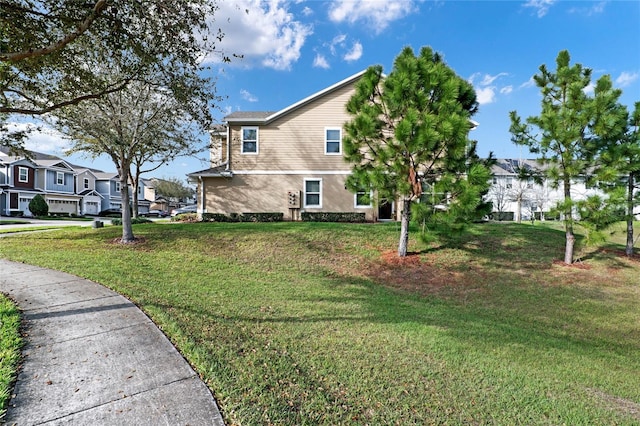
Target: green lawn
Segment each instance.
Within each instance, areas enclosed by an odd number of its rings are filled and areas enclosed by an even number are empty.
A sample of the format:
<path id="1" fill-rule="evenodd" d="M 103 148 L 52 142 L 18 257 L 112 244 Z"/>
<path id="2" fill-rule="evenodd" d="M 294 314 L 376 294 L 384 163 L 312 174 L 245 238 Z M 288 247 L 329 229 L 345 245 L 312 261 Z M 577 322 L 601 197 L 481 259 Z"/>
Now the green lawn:
<path id="1" fill-rule="evenodd" d="M 615 250 L 583 249 L 578 267 L 566 267 L 554 262 L 563 258 L 564 234 L 552 224 L 477 224 L 464 235 L 440 240 L 428 246 L 418 243 L 417 231 L 412 234 L 409 258 L 400 262 L 394 255 L 399 230 L 397 223 L 351 225 L 295 223 L 257 224 L 147 224 L 134 226 L 135 235 L 146 238 L 141 244 L 122 246 L 111 243 L 121 234 L 121 228 L 70 229 L 5 238 L 0 245 L 0 256 L 65 271 L 103 283 L 130 298 L 147 312 L 194 366 L 217 397 L 227 424 L 358 424 L 572 424 L 639 424 L 640 416 L 640 260 L 621 258 Z"/>
<path id="2" fill-rule="evenodd" d="M 20 320 L 19 313 L 14 304 L 0 293 L 0 421 L 1 421 L 9 400 L 12 382 L 16 375 L 16 371 L 20 357 L 20 350 L 22 342 L 19 331 Z"/>

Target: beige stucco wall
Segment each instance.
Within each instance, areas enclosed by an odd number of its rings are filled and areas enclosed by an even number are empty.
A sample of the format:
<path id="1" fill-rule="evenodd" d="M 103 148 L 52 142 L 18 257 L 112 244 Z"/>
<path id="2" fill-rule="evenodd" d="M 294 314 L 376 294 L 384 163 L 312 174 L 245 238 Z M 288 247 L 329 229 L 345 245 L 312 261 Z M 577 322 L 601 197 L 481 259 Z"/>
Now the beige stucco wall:
<path id="1" fill-rule="evenodd" d="M 373 207 L 365 208 L 356 208 L 354 194 L 345 189 L 346 174 L 314 174 L 293 174 L 273 175 L 267 174 L 235 175 L 231 178 L 203 178 L 204 194 L 204 213 L 245 213 L 282 212 L 286 220 L 292 220 L 287 197 L 287 191 L 300 191 L 302 199 L 301 211 L 316 212 L 360 212 L 365 213 L 367 220 L 375 220 Z M 321 208 L 304 208 L 304 186 L 305 178 L 318 178 L 322 180 Z"/>

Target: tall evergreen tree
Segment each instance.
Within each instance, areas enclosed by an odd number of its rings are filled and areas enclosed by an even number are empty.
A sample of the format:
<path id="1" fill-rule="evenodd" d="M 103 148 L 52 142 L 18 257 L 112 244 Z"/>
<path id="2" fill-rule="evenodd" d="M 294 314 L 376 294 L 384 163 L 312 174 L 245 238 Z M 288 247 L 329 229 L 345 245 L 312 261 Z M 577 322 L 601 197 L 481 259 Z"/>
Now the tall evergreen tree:
<path id="1" fill-rule="evenodd" d="M 401 213 L 401 232 L 397 255 L 406 257 L 412 204 L 421 199 L 424 187 L 438 187 L 438 192 L 445 194 L 447 211 L 461 217 L 481 204 L 481 192 L 475 184 L 489 178 L 487 167 L 477 161 L 474 165 L 467 164 L 469 150 L 474 144 L 467 138 L 472 125 L 471 117 L 478 109 L 474 88 L 445 64 L 441 56 L 428 47 L 423 47 L 417 57 L 410 47 L 405 47 L 396 59 L 391 73 L 385 77 L 381 66 L 371 66 L 356 85 L 356 91 L 347 104 L 347 110 L 353 117 L 345 126 L 346 134 L 344 139 L 345 159 L 352 164 L 352 173 L 346 182 L 351 191 L 374 190 L 379 200 L 399 200 Z"/>
<path id="2" fill-rule="evenodd" d="M 625 252 L 627 256 L 632 256 L 634 252 L 634 208 L 640 204 L 640 102 L 636 102 L 633 112 L 629 115 L 625 107 L 619 104 L 619 108 L 625 110 L 619 115 L 625 118 L 624 121 L 602 122 L 602 126 L 614 127 L 621 130 L 616 136 L 608 139 L 602 144 L 596 174 L 597 180 L 608 193 L 612 199 L 619 199 L 624 211 L 626 223 L 626 245 Z"/>
<path id="3" fill-rule="evenodd" d="M 619 109 L 616 107 L 621 91 L 612 88 L 610 76 L 604 75 L 596 83 L 594 94 L 590 95 L 587 90 L 591 83 L 591 69 L 585 68 L 580 64 L 571 65 L 569 51 L 563 50 L 557 55 L 555 72 L 550 71 L 544 64 L 540 66 L 538 74 L 533 77 L 542 94 L 541 109 L 540 115 L 528 117 L 524 123 L 515 111 L 510 111 L 512 140 L 516 144 L 528 146 L 531 153 L 540 154 L 539 160 L 545 167 L 546 177 L 557 187 L 563 187 L 564 199 L 558 207 L 563 214 L 566 238 L 564 261 L 567 265 L 573 263 L 575 239 L 574 230 L 574 212 L 575 206 L 571 191 L 572 184 L 579 178 L 587 178 L 599 145 L 602 140 L 610 137 L 615 130 L 615 126 L 607 126 L 602 123 L 618 122 Z"/>

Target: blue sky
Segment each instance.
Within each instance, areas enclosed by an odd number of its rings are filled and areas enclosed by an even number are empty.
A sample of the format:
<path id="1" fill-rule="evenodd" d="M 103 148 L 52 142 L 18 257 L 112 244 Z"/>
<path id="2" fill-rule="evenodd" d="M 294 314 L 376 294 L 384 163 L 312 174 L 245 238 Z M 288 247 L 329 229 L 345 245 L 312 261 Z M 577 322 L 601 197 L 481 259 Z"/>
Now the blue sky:
<path id="1" fill-rule="evenodd" d="M 630 108 L 635 101 L 640 101 L 640 1 L 558 1 L 554 0 L 500 1 L 341 0 L 336 1 L 223 0 L 213 25 L 227 34 L 218 47 L 226 52 L 243 55 L 243 59 L 222 65 L 214 56 L 207 61 L 219 95 L 225 97 L 213 114 L 219 120 L 232 111 L 280 110 L 374 64 L 381 64 L 387 73 L 391 71 L 394 59 L 404 46 L 412 46 L 416 54 L 426 44 L 441 53 L 449 66 L 474 85 L 481 106 L 474 119 L 481 124 L 470 136 L 478 141 L 478 153 L 485 157 L 491 150 L 498 157 L 531 157 L 527 150 L 510 143 L 508 112 L 515 109 L 523 117 L 539 113 L 540 95 L 531 78 L 542 64 L 555 71 L 555 58 L 560 50 L 569 49 L 572 62 L 593 69 L 593 82 L 604 74 L 609 74 L 617 87 L 623 90 L 621 101 Z M 207 168 L 208 163 L 184 157 L 154 172 L 152 176 L 184 178 L 187 173 Z M 33 136 L 28 148 L 61 155 L 66 143 L 53 133 Z M 113 171 L 114 167 L 107 159 L 99 159 L 93 165 L 106 171 Z M 92 161 L 74 156 L 73 161 L 88 165 Z"/>

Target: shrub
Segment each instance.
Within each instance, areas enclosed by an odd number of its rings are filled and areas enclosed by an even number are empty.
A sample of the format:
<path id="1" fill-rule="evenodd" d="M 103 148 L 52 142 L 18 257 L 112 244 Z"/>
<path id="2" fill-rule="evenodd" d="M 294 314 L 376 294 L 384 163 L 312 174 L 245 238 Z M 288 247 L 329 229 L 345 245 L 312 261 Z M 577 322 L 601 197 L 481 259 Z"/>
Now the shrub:
<path id="1" fill-rule="evenodd" d="M 301 215 L 302 221 L 313 222 L 338 222 L 357 223 L 361 223 L 366 222 L 366 218 L 365 213 L 347 212 L 303 212 Z"/>
<path id="2" fill-rule="evenodd" d="M 195 213 L 183 213 L 175 216 L 171 218 L 171 221 L 182 222 L 196 222 L 198 221 L 197 214 Z"/>
<path id="3" fill-rule="evenodd" d="M 245 213 L 241 214 L 237 213 L 231 213 L 227 215 L 222 213 L 202 213 L 202 220 L 206 222 L 283 222 L 284 214 L 280 212 L 266 212 L 264 213 Z"/>
<path id="4" fill-rule="evenodd" d="M 49 211 L 49 207 L 44 198 L 40 194 L 36 194 L 33 198 L 29 203 L 29 209 L 34 216 L 47 216 Z"/>
<path id="5" fill-rule="evenodd" d="M 141 217 L 137 217 L 139 218 L 132 218 L 131 221 L 132 225 L 134 224 L 151 223 L 152 221 L 148 219 Z M 122 219 L 120 218 L 115 218 L 111 220 L 111 224 L 114 225 L 122 225 Z"/>

